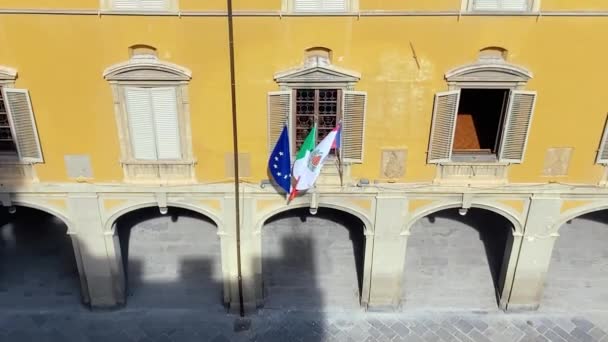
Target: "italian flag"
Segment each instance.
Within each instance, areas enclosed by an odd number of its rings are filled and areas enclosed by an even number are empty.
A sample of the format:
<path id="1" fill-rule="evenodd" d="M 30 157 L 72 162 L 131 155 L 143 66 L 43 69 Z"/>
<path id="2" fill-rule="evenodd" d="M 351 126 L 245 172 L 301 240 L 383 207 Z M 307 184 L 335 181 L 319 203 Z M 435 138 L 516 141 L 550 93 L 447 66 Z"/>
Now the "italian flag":
<path id="1" fill-rule="evenodd" d="M 324 162 L 335 142 L 339 130 L 339 126 L 335 128 L 315 147 L 314 145 L 317 128 L 316 130 L 316 124 L 306 138 L 297 154 L 292 173 L 296 183 L 292 188 L 290 195 L 289 200 L 293 199 L 297 195 L 298 191 L 304 191 L 313 187 L 315 182 L 319 175 Z"/>

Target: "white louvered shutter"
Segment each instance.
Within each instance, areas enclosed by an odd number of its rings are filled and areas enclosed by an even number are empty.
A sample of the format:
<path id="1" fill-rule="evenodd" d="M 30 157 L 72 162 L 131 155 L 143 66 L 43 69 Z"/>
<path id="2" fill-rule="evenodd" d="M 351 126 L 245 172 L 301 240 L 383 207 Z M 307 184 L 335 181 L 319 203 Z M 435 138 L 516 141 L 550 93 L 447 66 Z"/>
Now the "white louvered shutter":
<path id="1" fill-rule="evenodd" d="M 346 11 L 346 1 L 348 0 L 323 0 L 321 5 L 322 5 L 321 11 L 335 12 L 342 12 Z"/>
<path id="2" fill-rule="evenodd" d="M 529 9 L 529 0 L 473 0 L 473 10 L 486 11 L 502 11 L 500 10 L 509 11 L 524 11 Z"/>
<path id="3" fill-rule="evenodd" d="M 31 101 L 27 89 L 2 88 L 3 95 L 8 116 L 11 126 L 13 137 L 20 159 L 26 162 L 37 163 L 43 163 L 42 153 L 39 139 L 32 108 Z"/>
<path id="4" fill-rule="evenodd" d="M 280 136 L 282 130 L 290 115 L 292 106 L 292 91 L 277 91 L 268 93 L 267 116 L 268 127 L 267 131 L 268 137 L 268 154 L 270 155 Z"/>
<path id="5" fill-rule="evenodd" d="M 601 164 L 608 164 L 608 117 L 604 126 L 604 131 L 601 140 L 599 150 L 597 156 L 596 163 Z"/>
<path id="6" fill-rule="evenodd" d="M 367 93 L 359 91 L 344 91 L 342 102 L 343 107 L 342 126 L 340 151 L 343 162 L 361 163 L 363 160 L 366 105 Z"/>
<path id="7" fill-rule="evenodd" d="M 117 10 L 141 10 L 162 11 L 168 9 L 168 4 L 167 0 L 112 0 L 112 9 Z"/>
<path id="8" fill-rule="evenodd" d="M 502 162 L 517 163 L 522 163 L 524 156 L 536 100 L 536 92 L 528 91 L 515 91 L 511 92 L 510 98 L 505 120 L 502 137 L 499 160 Z"/>
<path id="9" fill-rule="evenodd" d="M 321 8 L 322 0 L 293 0 L 294 2 L 294 11 L 299 12 L 312 12 L 319 11 Z"/>
<path id="10" fill-rule="evenodd" d="M 156 134 L 156 143 L 157 155 L 159 160 L 170 160 L 181 159 L 181 148 L 177 107 L 176 89 L 172 87 L 166 88 L 151 88 L 152 107 L 154 115 L 154 123 Z"/>
<path id="11" fill-rule="evenodd" d="M 153 113 L 151 99 L 151 95 L 149 89 L 143 88 L 127 87 L 124 89 L 131 144 L 134 158 L 144 160 L 157 160 L 156 146 L 156 142 Z"/>
<path id="12" fill-rule="evenodd" d="M 431 132 L 430 137 L 428 154 L 427 158 L 429 163 L 437 163 L 451 161 L 452 150 L 455 131 L 457 114 L 460 98 L 460 90 L 454 90 L 456 91 L 440 92 L 435 95 Z"/>

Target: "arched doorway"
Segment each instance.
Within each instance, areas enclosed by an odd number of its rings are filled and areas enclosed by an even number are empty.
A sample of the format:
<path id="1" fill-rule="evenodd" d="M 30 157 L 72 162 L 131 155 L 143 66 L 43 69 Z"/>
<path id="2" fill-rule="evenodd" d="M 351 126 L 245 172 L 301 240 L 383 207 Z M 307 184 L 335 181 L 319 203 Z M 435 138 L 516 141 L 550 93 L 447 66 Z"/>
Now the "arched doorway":
<path id="1" fill-rule="evenodd" d="M 79 275 L 71 239 L 67 232 L 67 226 L 62 220 L 48 213 L 39 210 L 21 206 L 17 206 L 12 208 L 0 207 L 0 306 L 12 308 L 32 308 L 39 309 L 62 308 L 79 308 L 82 304 Z"/>
<path id="2" fill-rule="evenodd" d="M 579 310 L 580 311 L 605 310 L 608 299 L 608 242 L 608 210 L 602 210 L 580 216 L 565 223 L 559 229 L 559 236 L 555 243 L 545 283 L 543 298 L 540 305 L 540 310 L 565 311 Z"/>
<path id="3" fill-rule="evenodd" d="M 427 215 L 419 220 L 412 226 L 407 245 L 402 298 L 402 309 L 435 309 L 496 310 L 499 302 L 513 242 L 512 223 L 503 216 L 488 210 L 470 207 L 464 216 L 456 209 L 446 209 Z"/>
<path id="4" fill-rule="evenodd" d="M 308 208 L 298 208 L 277 214 L 266 221 L 262 230 L 262 282 L 265 309 L 289 309 L 319 311 L 348 311 L 359 310 L 364 276 L 364 264 L 365 246 L 364 223 L 358 218 L 348 213 L 338 210 L 319 207 L 317 215 L 311 215 Z"/>
<path id="5" fill-rule="evenodd" d="M 126 298 L 126 305 L 130 308 L 194 308 L 215 311 L 224 311 L 222 295 L 222 273 L 220 257 L 220 241 L 217 235 L 217 225 L 207 217 L 194 211 L 169 206 L 167 214 L 161 214 L 158 206 L 133 210 L 115 220 L 114 230 L 118 237 L 119 248 L 122 265 Z"/>

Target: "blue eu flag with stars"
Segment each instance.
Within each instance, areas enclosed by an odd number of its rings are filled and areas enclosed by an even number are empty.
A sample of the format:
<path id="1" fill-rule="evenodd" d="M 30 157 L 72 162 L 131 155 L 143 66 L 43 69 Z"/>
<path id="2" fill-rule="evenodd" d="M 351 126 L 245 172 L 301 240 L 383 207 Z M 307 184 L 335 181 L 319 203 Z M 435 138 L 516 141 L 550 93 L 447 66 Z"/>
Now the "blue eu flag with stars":
<path id="1" fill-rule="evenodd" d="M 291 167 L 289 139 L 287 125 L 285 125 L 277 142 L 270 156 L 268 165 L 269 171 L 277 185 L 279 185 L 286 193 L 290 193 L 291 181 L 291 173 L 290 175 Z"/>

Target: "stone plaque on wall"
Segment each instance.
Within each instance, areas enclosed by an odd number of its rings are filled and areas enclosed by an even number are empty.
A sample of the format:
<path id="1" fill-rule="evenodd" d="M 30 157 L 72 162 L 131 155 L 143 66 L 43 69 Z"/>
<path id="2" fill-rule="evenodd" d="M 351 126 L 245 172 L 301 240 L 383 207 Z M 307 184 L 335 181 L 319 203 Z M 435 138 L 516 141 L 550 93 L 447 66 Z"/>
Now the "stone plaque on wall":
<path id="1" fill-rule="evenodd" d="M 564 148 L 548 148 L 545 157 L 544 165 L 542 173 L 543 176 L 566 176 L 568 172 L 569 165 L 573 150 L 573 148 L 568 147 Z"/>
<path id="2" fill-rule="evenodd" d="M 65 155 L 64 158 L 67 171 L 68 178 L 92 178 L 92 172 L 91 163 L 89 155 Z"/>
<path id="3" fill-rule="evenodd" d="M 381 170 L 381 178 L 388 179 L 395 179 L 402 178 L 405 174 L 407 154 L 407 149 L 382 149 Z"/>

